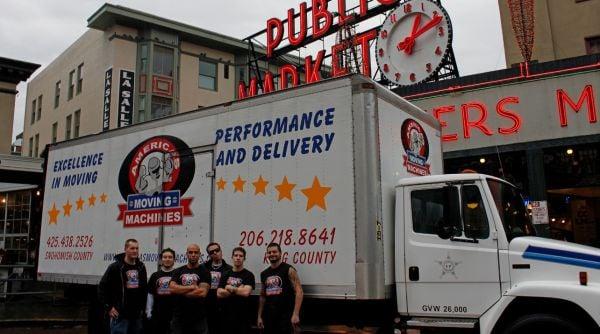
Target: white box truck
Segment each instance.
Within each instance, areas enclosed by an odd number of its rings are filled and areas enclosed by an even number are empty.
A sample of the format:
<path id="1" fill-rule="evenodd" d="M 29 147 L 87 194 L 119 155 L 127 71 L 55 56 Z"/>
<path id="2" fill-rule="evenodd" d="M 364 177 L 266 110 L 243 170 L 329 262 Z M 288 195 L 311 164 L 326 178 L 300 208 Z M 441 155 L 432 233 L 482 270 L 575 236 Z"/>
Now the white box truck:
<path id="1" fill-rule="evenodd" d="M 359 76 L 350 76 L 151 121 L 50 146 L 47 162 L 38 273 L 40 280 L 95 285 L 127 238 L 139 239 L 142 259 L 151 273 L 157 268 L 157 253 L 166 246 L 176 250 L 178 264 L 184 264 L 186 244 L 219 241 L 227 254 L 237 245 L 248 250 L 247 267 L 256 274 L 266 267 L 265 246 L 272 241 L 282 244 L 284 259 L 298 270 L 307 297 L 303 312 L 304 325 L 317 324 L 323 329 L 374 326 L 383 332 L 408 328 L 456 328 L 479 332 L 518 333 L 534 330 L 597 331 L 600 320 L 600 252 L 594 248 L 536 237 L 518 189 L 495 177 L 477 174 L 443 175 L 440 124 L 431 116 L 376 83 Z"/>

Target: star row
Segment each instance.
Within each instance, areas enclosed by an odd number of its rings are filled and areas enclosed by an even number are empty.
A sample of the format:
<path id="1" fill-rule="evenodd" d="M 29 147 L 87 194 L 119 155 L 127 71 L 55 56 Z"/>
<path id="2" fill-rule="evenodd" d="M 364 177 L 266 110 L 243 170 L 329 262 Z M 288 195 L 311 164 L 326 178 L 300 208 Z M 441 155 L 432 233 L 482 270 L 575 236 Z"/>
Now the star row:
<path id="1" fill-rule="evenodd" d="M 317 206 L 324 210 L 327 210 L 325 197 L 331 191 L 332 187 L 322 186 L 317 176 L 314 176 L 311 186 L 300 190 L 303 195 L 307 198 L 307 202 L 306 211 L 307 211 L 316 206 Z M 290 183 L 286 175 L 284 176 L 281 182 L 273 187 L 279 192 L 277 197 L 278 201 L 285 199 L 293 202 L 293 196 L 292 192 L 297 184 L 295 183 Z M 251 183 L 254 187 L 254 195 L 266 195 L 267 191 L 267 187 L 270 182 L 266 180 L 260 174 L 259 177 Z M 245 186 L 248 181 L 243 179 L 239 174 L 236 179 L 230 182 L 232 183 L 234 193 L 241 192 L 241 193 L 245 192 Z M 222 176 L 216 183 L 218 191 L 225 191 L 228 183 Z"/>
<path id="2" fill-rule="evenodd" d="M 80 196 L 77 201 L 73 202 L 76 206 L 75 211 L 84 211 L 84 205 L 87 203 L 88 208 L 95 206 L 98 199 L 93 193 L 87 199 L 87 201 Z M 48 212 L 50 217 L 49 224 L 57 224 L 58 220 L 61 210 L 56 208 L 56 203 L 52 203 L 52 208 Z M 73 206 L 68 199 L 65 204 L 61 206 L 63 208 L 62 212 L 64 217 L 71 217 L 71 213 Z M 109 197 L 103 192 L 99 197 L 100 203 L 107 203 Z"/>

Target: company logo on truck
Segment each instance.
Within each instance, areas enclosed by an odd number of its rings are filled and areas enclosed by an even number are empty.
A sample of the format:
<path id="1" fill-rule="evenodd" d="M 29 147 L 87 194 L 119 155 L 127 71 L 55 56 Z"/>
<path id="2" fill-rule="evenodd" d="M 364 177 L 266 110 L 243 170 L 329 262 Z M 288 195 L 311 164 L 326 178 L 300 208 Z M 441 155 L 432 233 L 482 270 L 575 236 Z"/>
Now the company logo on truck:
<path id="1" fill-rule="evenodd" d="M 426 133 L 421 125 L 416 121 L 409 118 L 404 121 L 401 128 L 402 143 L 405 151 L 404 160 L 403 164 L 409 173 L 422 176 L 431 174 L 430 169 L 430 164 L 427 162 L 429 154 L 429 145 Z"/>
<path id="2" fill-rule="evenodd" d="M 148 139 L 136 146 L 127 156 L 121 166 L 119 177 L 119 188 L 122 196 L 127 202 L 119 205 L 119 215 L 117 220 L 122 220 L 125 227 L 144 227 L 166 225 L 183 225 L 183 217 L 193 215 L 189 207 L 193 197 L 181 198 L 192 182 L 195 170 L 195 161 L 190 148 L 181 140 L 172 136 L 157 136 Z"/>

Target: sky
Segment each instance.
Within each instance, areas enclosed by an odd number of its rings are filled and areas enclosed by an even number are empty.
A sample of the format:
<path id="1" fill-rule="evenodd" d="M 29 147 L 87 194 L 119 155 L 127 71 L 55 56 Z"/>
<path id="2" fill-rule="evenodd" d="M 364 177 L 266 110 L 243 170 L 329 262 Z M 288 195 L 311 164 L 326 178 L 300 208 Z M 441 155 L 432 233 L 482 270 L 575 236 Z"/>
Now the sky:
<path id="1" fill-rule="evenodd" d="M 11 0 L 3 1 L 0 16 L 0 56 L 40 64 L 41 66 L 32 77 L 38 73 L 87 30 L 87 19 L 106 1 L 86 0 Z M 298 11 L 300 0 L 226 0 L 218 1 L 196 0 L 113 0 L 110 3 L 127 7 L 238 38 L 243 38 L 266 28 L 266 20 L 272 17 L 285 18 L 288 8 L 294 8 Z M 461 76 L 505 68 L 505 61 L 498 5 L 498 0 L 441 0 L 449 15 L 453 26 L 453 48 Z M 18 91 L 13 128 L 13 138 L 23 130 L 26 92 L 26 83 L 22 83 L 17 86 Z M 366 24 L 379 24 L 383 22 L 384 17 L 379 17 Z M 357 4 L 357 0 L 347 0 L 347 9 Z M 309 49 L 302 57 L 311 54 Z M 337 7 L 333 0 L 331 6 Z"/>

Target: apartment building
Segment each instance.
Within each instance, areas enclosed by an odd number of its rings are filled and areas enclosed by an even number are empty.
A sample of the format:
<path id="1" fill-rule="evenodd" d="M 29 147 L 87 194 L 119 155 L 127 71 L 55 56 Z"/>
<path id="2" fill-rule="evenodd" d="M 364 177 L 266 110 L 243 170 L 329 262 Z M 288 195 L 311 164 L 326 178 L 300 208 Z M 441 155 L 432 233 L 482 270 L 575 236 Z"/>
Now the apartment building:
<path id="1" fill-rule="evenodd" d="M 237 96 L 237 82 L 248 79 L 248 43 L 238 39 L 121 6 L 105 4 L 88 18 L 88 30 L 33 79 L 28 83 L 22 155 L 32 157 L 38 157 L 46 145 L 115 128 L 230 101 Z M 278 69 L 277 64 L 259 64 L 262 71 L 269 70 L 276 73 Z"/>

